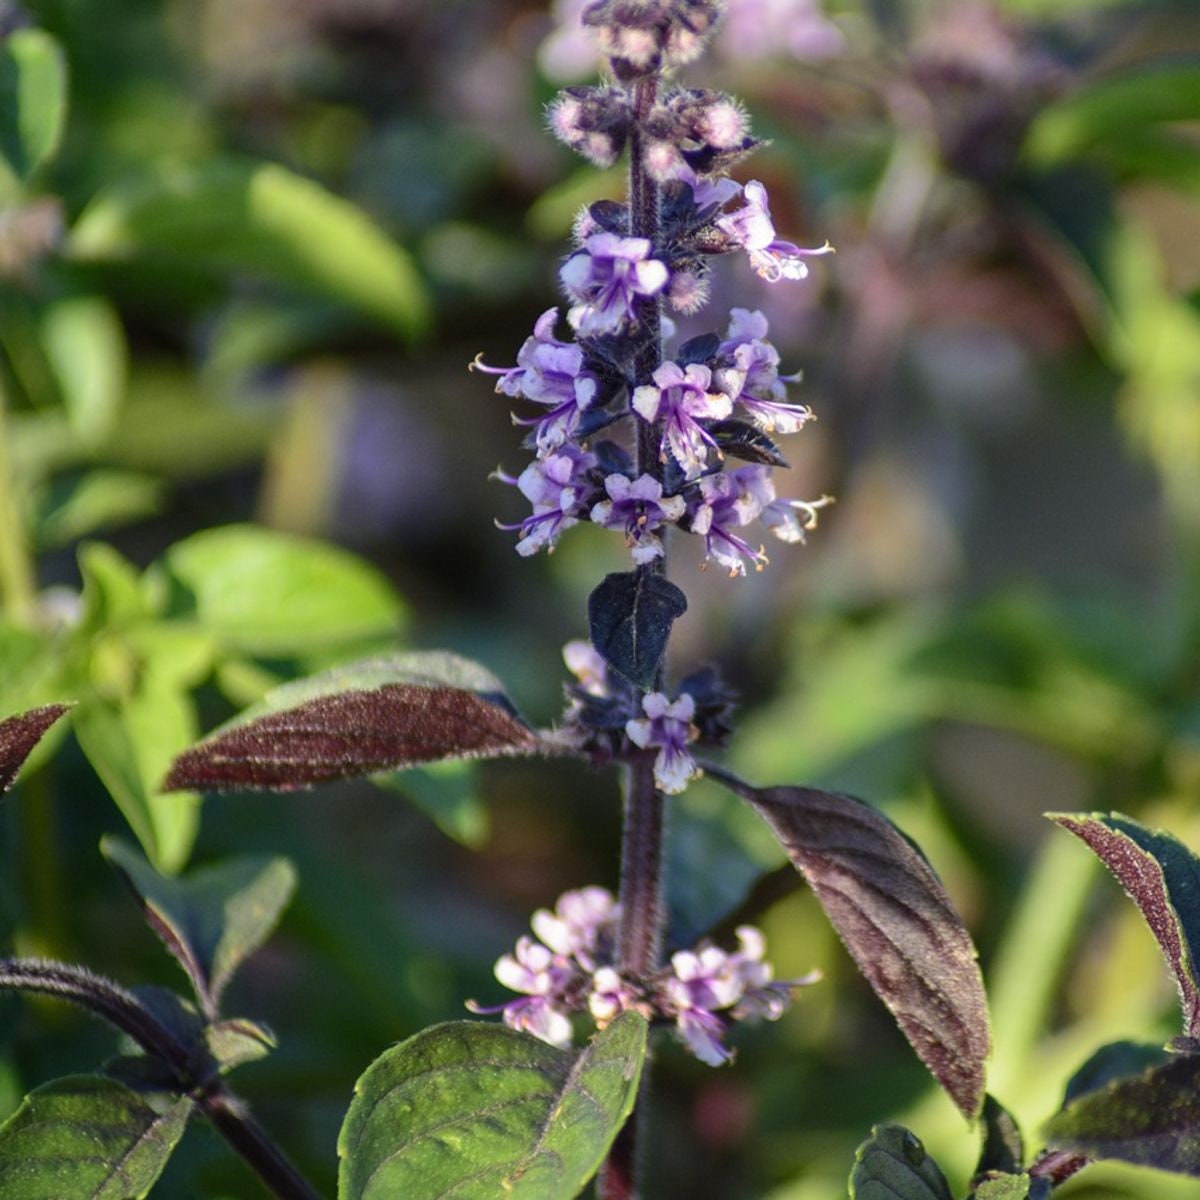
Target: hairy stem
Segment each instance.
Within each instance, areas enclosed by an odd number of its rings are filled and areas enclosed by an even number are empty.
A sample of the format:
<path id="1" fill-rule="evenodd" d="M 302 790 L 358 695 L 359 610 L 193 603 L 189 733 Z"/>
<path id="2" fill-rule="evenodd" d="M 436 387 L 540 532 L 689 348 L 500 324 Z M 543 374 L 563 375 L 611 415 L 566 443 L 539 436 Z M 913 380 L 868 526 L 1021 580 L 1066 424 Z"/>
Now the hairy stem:
<path id="1" fill-rule="evenodd" d="M 654 784 L 653 754 L 642 753 L 625 767 L 625 800 L 620 893 L 622 917 L 618 941 L 618 968 L 622 976 L 631 980 L 644 980 L 656 969 L 661 948 L 663 917 L 662 891 L 663 873 L 662 866 L 665 805 L 663 797 Z"/>
<path id="2" fill-rule="evenodd" d="M 197 1081 L 197 1058 L 192 1049 L 148 1010 L 136 996 L 119 985 L 80 966 L 37 959 L 0 959 L 0 990 L 30 991 L 63 999 L 81 1007 L 128 1035 L 150 1056 L 166 1065 L 178 1082 L 181 1094 L 193 1093 L 193 1099 L 233 1149 L 279 1200 L 321 1200 L 257 1123 L 240 1100 L 219 1080 Z"/>

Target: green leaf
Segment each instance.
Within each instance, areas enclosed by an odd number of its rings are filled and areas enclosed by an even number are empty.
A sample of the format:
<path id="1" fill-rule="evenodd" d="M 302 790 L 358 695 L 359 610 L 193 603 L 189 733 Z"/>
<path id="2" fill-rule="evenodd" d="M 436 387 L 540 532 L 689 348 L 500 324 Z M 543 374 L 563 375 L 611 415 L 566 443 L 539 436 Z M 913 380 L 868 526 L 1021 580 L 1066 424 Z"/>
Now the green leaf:
<path id="1" fill-rule="evenodd" d="M 486 842 L 489 832 L 488 811 L 477 794 L 477 776 L 473 765 L 470 761 L 451 760 L 372 777 L 372 782 L 388 790 L 401 794 L 425 814 L 449 837 L 470 848 L 478 848 Z"/>
<path id="2" fill-rule="evenodd" d="M 221 994 L 237 967 L 267 939 L 293 895 L 297 876 L 290 862 L 282 858 L 240 857 L 191 871 L 182 878 L 163 877 L 133 849 L 116 838 L 106 837 L 101 842 L 102 853 L 120 874 L 140 902 L 148 923 L 189 975 L 201 1000 L 214 1012 Z"/>
<path id="3" fill-rule="evenodd" d="M 165 556 L 165 566 L 175 590 L 172 599 L 172 615 L 195 619 L 233 650 L 270 657 L 308 653 L 321 646 L 335 646 L 398 633 L 403 620 L 403 606 L 385 579 L 360 558 L 326 543 L 249 525 L 234 525 L 204 531 L 172 546 Z"/>
<path id="4" fill-rule="evenodd" d="M 1094 145 L 1121 138 L 1123 134 L 1158 122 L 1200 120 L 1200 68 L 1183 61 L 1103 78 L 1042 110 L 1030 129 L 1024 149 L 1031 161 L 1041 166 L 1068 160 Z"/>
<path id="5" fill-rule="evenodd" d="M 652 690 L 674 621 L 687 610 L 684 592 L 663 576 L 642 568 L 632 572 L 610 574 L 591 592 L 588 602 L 590 637 L 594 647 L 617 673 L 644 690 Z"/>
<path id="6" fill-rule="evenodd" d="M 576 1196 L 599 1167 L 634 1104 L 646 1049 L 647 1023 L 629 1011 L 616 1018 L 578 1057 L 501 1026 L 459 1021 L 430 1028 L 380 1056 L 360 1080 L 339 1137 L 339 1200 L 411 1200 L 416 1197 L 453 1194 L 459 1200 L 492 1200 L 499 1195 L 524 1200 L 567 1200 Z"/>
<path id="7" fill-rule="evenodd" d="M 16 179 L 26 181 L 57 151 L 66 116 L 67 92 L 66 65 L 60 48 L 51 36 L 39 29 L 23 29 L 12 34 L 0 42 L 0 154 L 6 167 Z"/>
<path id="8" fill-rule="evenodd" d="M 1115 1159 L 1200 1178 L 1200 1055 L 1184 1054 L 1135 1076 L 1116 1079 L 1071 1101 L 1048 1123 L 1044 1132 L 1049 1147 L 1097 1159 Z"/>
<path id="9" fill-rule="evenodd" d="M 1026 1173 L 1018 1174 L 1001 1174 L 985 1180 L 979 1184 L 973 1195 L 973 1200 L 1030 1200 L 1031 1197 L 1048 1193 L 1048 1184 L 1044 1181 L 1035 1181 Z M 1045 1191 L 1033 1189 L 1040 1184 L 1044 1185 Z"/>
<path id="10" fill-rule="evenodd" d="M 192 1108 L 192 1101 L 185 1097 L 173 1100 L 160 1111 L 121 1083 L 98 1076 L 72 1076 L 41 1086 L 27 1096 L 18 1110 L 0 1128 L 0 1200 L 139 1200 L 149 1193 L 182 1135 Z"/>
<path id="11" fill-rule="evenodd" d="M 358 207 L 279 165 L 213 161 L 184 167 L 103 191 L 83 212 L 72 232 L 68 248 L 76 258 L 88 261 L 119 261 L 138 257 L 163 266 L 261 275 L 301 291 L 348 305 L 411 338 L 421 334 L 429 321 L 429 300 L 411 259 Z"/>
<path id="12" fill-rule="evenodd" d="M 82 582 L 83 615 L 80 627 L 91 633 L 118 630 L 155 615 L 152 605 L 137 568 L 114 548 L 103 542 L 89 542 L 79 548 L 77 556 Z"/>
<path id="13" fill-rule="evenodd" d="M 1197 975 L 1200 949 L 1200 859 L 1170 834 L 1152 831 L 1122 814 L 1051 814 L 1047 817 L 1085 842 L 1110 870 L 1137 905 L 1152 932 L 1175 979 L 1183 1012 L 1185 1032 L 1193 1037 L 1200 1033 L 1200 979 Z"/>
<path id="14" fill-rule="evenodd" d="M 260 1060 L 270 1054 L 277 1046 L 277 1040 L 272 1032 L 260 1024 L 244 1019 L 236 1018 L 209 1025 L 204 1030 L 205 1043 L 221 1074 L 225 1074 L 246 1063 Z"/>
<path id="15" fill-rule="evenodd" d="M 93 448 L 103 443 L 112 433 L 125 392 L 128 366 L 128 352 L 123 327 L 115 310 L 109 301 L 99 296 L 76 296 L 57 301 L 44 311 L 41 322 L 41 337 L 45 353 L 62 395 L 71 425 L 85 446 Z"/>
<path id="16" fill-rule="evenodd" d="M 477 664 L 446 652 L 417 652 L 374 657 L 274 688 L 266 698 L 175 759 L 164 786 L 216 790 L 238 787 L 290 791 L 339 778 L 364 776 L 436 761 L 535 754 L 544 748 L 542 740 L 516 714 L 495 676 Z"/>
<path id="17" fill-rule="evenodd" d="M 199 827 L 199 797 L 189 792 L 166 793 L 159 787 L 175 754 L 195 740 L 196 723 L 193 703 L 185 691 L 153 674 L 146 674 L 132 696 L 112 702 L 96 698 L 80 706 L 74 726 L 79 743 L 152 862 L 163 872 L 174 872 L 186 863 Z"/>
<path id="18" fill-rule="evenodd" d="M 162 481 L 144 473 L 103 468 L 96 468 L 68 481 L 56 483 L 39 495 L 35 541 L 40 548 L 54 548 L 69 544 L 100 529 L 123 525 L 156 514 L 161 508 L 165 489 Z"/>
<path id="19" fill-rule="evenodd" d="M 952 1200 L 950 1189 L 938 1165 L 925 1151 L 923 1144 L 913 1133 L 899 1125 L 889 1124 L 873 1127 L 870 1138 L 856 1149 L 854 1166 L 849 1182 L 851 1200 Z"/>

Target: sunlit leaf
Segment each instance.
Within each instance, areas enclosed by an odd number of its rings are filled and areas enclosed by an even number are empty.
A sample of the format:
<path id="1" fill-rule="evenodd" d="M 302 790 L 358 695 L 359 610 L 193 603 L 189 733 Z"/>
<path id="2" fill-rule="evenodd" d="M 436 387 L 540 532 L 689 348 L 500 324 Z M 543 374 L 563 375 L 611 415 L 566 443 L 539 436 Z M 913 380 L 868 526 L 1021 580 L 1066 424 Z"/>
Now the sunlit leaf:
<path id="1" fill-rule="evenodd" d="M 141 903 L 146 920 L 189 975 L 201 999 L 214 1007 L 239 964 L 266 941 L 294 893 L 297 873 L 284 858 L 241 857 L 194 870 L 183 877 L 172 878 L 161 875 L 134 850 L 117 839 L 106 837 L 100 847 Z"/>
<path id="2" fill-rule="evenodd" d="M 1183 1012 L 1185 1032 L 1193 1037 L 1200 1033 L 1200 981 L 1197 976 L 1198 952 L 1200 948 L 1200 859 L 1170 834 L 1152 831 L 1122 814 L 1057 814 L 1047 814 L 1052 820 L 1084 841 L 1110 870 L 1137 905 L 1152 932 L 1175 979 Z"/>
<path id="3" fill-rule="evenodd" d="M 353 204 L 279 165 L 209 161 L 197 166 L 182 167 L 104 191 L 86 208 L 72 232 L 69 248 L 75 257 L 89 261 L 119 261 L 137 257 L 169 268 L 174 264 L 205 270 L 258 274 L 303 291 L 337 301 L 363 312 L 409 337 L 421 333 L 428 321 L 428 298 L 409 256 Z"/>
<path id="4" fill-rule="evenodd" d="M 99 1076 L 72 1076 L 36 1088 L 0 1129 L 0 1200 L 140 1200 L 149 1193 L 183 1133 L 194 1103 L 187 1097 L 177 1098 L 156 1107 L 121 1083 Z"/>
<path id="5" fill-rule="evenodd" d="M 497 678 L 477 664 L 444 652 L 416 652 L 369 659 L 275 688 L 262 701 L 176 759 L 165 786 L 217 790 L 236 787 L 289 790 L 339 778 L 368 775 L 441 760 L 535 754 L 542 747 L 538 736 L 515 714 Z"/>
<path id="6" fill-rule="evenodd" d="M 70 705 L 56 704 L 42 707 L 0 720 L 0 792 L 10 790 L 22 765 L 49 728 L 69 709 Z"/>
<path id="7" fill-rule="evenodd" d="M 15 179 L 27 180 L 57 151 L 65 121 L 67 100 L 67 72 L 62 52 L 53 38 L 42 30 L 30 28 L 16 31 L 0 41 L 0 157 Z"/>
<path id="8" fill-rule="evenodd" d="M 171 615 L 194 619 L 231 649 L 267 656 L 309 653 L 319 646 L 347 644 L 399 632 L 404 607 L 385 579 L 360 558 L 329 544 L 250 525 L 233 525 L 206 530 L 171 546 L 164 560 L 173 587 Z"/>
<path id="9" fill-rule="evenodd" d="M 892 1013 L 914 1049 L 965 1115 L 976 1116 L 983 1102 L 985 1063 L 990 1047 L 989 1018 L 975 947 L 942 884 L 922 854 L 879 812 L 853 797 L 799 787 L 754 788 L 713 769 L 709 776 L 729 786 L 760 813 L 808 883 L 864 976 Z"/>
<path id="10" fill-rule="evenodd" d="M 205 1045 L 222 1075 L 244 1064 L 262 1059 L 270 1054 L 278 1045 L 272 1032 L 260 1024 L 241 1018 L 235 1018 L 208 1025 L 204 1031 Z"/>
<path id="11" fill-rule="evenodd" d="M 889 1124 L 874 1127 L 868 1140 L 858 1147 L 849 1183 L 851 1200 L 953 1200 L 945 1178 L 937 1164 L 926 1152 L 922 1143 L 913 1133 L 899 1125 Z"/>
<path id="12" fill-rule="evenodd" d="M 49 548 L 65 545 L 101 529 L 129 523 L 155 514 L 161 507 L 165 489 L 162 481 L 152 476 L 137 472 L 97 468 L 65 482 L 57 483 L 42 495 L 36 529 L 36 541 L 39 546 Z"/>
<path id="13" fill-rule="evenodd" d="M 339 1139 L 339 1200 L 407 1200 L 415 1196 L 453 1195 L 461 1200 L 491 1200 L 499 1195 L 524 1200 L 567 1200 L 576 1196 L 597 1169 L 634 1104 L 646 1049 L 647 1023 L 635 1013 L 622 1013 L 577 1056 L 501 1026 L 462 1021 L 433 1027 L 381 1055 L 359 1081 Z"/>

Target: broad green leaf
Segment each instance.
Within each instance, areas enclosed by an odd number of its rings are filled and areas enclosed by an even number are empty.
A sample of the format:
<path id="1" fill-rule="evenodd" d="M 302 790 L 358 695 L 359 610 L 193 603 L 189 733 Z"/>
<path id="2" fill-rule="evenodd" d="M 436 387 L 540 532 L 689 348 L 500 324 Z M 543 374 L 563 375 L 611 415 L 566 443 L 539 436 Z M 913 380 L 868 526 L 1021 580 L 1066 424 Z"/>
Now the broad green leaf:
<path id="1" fill-rule="evenodd" d="M 1170 834 L 1152 831 L 1122 814 L 1058 814 L 1047 814 L 1049 818 L 1084 841 L 1114 875 L 1142 913 L 1160 947 L 1178 989 L 1187 1035 L 1200 1035 L 1200 979 L 1197 975 L 1200 951 L 1200 859 Z"/>
<path id="2" fill-rule="evenodd" d="M 179 791 L 165 794 L 159 787 L 174 756 L 194 739 L 196 730 L 194 706 L 188 694 L 169 682 L 147 673 L 134 693 L 113 703 L 97 698 L 81 706 L 74 726 L 79 743 L 155 867 L 170 874 L 186 863 L 198 829 L 200 800 L 194 793 Z"/>
<path id="3" fill-rule="evenodd" d="M 230 649 L 266 657 L 302 654 L 321 646 L 335 646 L 397 633 L 403 622 L 403 606 L 385 579 L 363 560 L 330 544 L 249 525 L 235 525 L 208 530 L 173 545 L 164 558 L 173 589 L 173 615 L 195 619 Z"/>
<path id="4" fill-rule="evenodd" d="M 242 857 L 196 869 L 181 877 L 164 877 L 127 844 L 108 836 L 101 841 L 101 851 L 121 875 L 140 902 L 148 923 L 189 975 L 201 1000 L 210 1001 L 213 1009 L 237 967 L 268 938 L 294 893 L 297 874 L 289 861 L 282 858 Z"/>
<path id="5" fill-rule="evenodd" d="M 46 706 L 5 718 L 0 720 L 0 794 L 11 788 L 22 765 L 49 728 L 69 709 L 69 705 L 58 704 Z"/>
<path id="6" fill-rule="evenodd" d="M 23 29 L 12 34 L 0 42 L 0 155 L 9 172 L 18 180 L 27 181 L 55 152 L 60 142 L 66 114 L 67 94 L 66 65 L 60 48 L 51 36 L 39 29 Z"/>
<path id="7" fill-rule="evenodd" d="M 524 1200 L 567 1200 L 576 1196 L 597 1169 L 634 1105 L 646 1048 L 647 1024 L 639 1015 L 624 1012 L 577 1056 L 501 1026 L 462 1021 L 433 1027 L 381 1055 L 360 1080 L 339 1137 L 339 1200 L 403 1200 L 452 1194 L 459 1200 L 492 1200 L 499 1195 Z"/>
<path id="8" fill-rule="evenodd" d="M 938 1165 L 926 1152 L 922 1143 L 913 1133 L 899 1125 L 889 1124 L 874 1127 L 869 1138 L 856 1149 L 854 1166 L 849 1181 L 849 1193 L 852 1200 L 952 1200 L 950 1189 Z"/>
<path id="9" fill-rule="evenodd" d="M 270 1054 L 278 1045 L 272 1032 L 260 1024 L 244 1019 L 230 1019 L 206 1026 L 204 1033 L 205 1043 L 221 1074 L 225 1074 L 246 1063 L 260 1060 Z"/>
<path id="10" fill-rule="evenodd" d="M 149 1193 L 183 1133 L 193 1104 L 187 1096 L 163 1103 L 161 1111 L 121 1083 L 99 1076 L 74 1076 L 48 1083 L 29 1094 L 15 1114 L 0 1127 L 0 1200 L 140 1200 Z"/>
<path id="11" fill-rule="evenodd" d="M 1132 1077 L 1113 1079 L 1103 1087 L 1085 1092 L 1069 1103 L 1046 1126 L 1044 1132 L 1049 1147 L 1097 1159 L 1115 1159 L 1200 1178 L 1200 1055 L 1184 1054 Z"/>
<path id="12" fill-rule="evenodd" d="M 104 191 L 81 214 L 68 245 L 74 257 L 87 261 L 118 261 L 139 257 L 152 262 L 210 271 L 230 271 L 261 275 L 297 289 L 353 307 L 409 337 L 420 335 L 428 322 L 429 301 L 410 258 L 358 207 L 279 165 L 211 161 L 201 165 L 182 167 Z"/>
<path id="13" fill-rule="evenodd" d="M 1200 66 L 1180 61 L 1103 78 L 1042 110 L 1029 130 L 1025 150 L 1031 161 L 1044 166 L 1072 158 L 1093 145 L 1119 139 L 1124 133 L 1158 122 L 1200 120 Z"/>
<path id="14" fill-rule="evenodd" d="M 109 301 L 99 296 L 75 296 L 60 300 L 49 306 L 42 315 L 41 330 L 43 348 L 62 395 L 71 424 L 85 446 L 95 447 L 106 441 L 113 431 L 118 411 L 125 394 L 128 354 L 123 327 L 115 310 Z"/>
<path id="15" fill-rule="evenodd" d="M 540 737 L 516 715 L 497 678 L 480 665 L 446 652 L 415 652 L 377 657 L 341 667 L 273 689 L 266 698 L 178 757 L 172 766 L 165 786 L 216 790 L 238 787 L 289 791 L 338 778 L 364 776 L 436 761 L 535 754 L 544 747 Z"/>
<path id="16" fill-rule="evenodd" d="M 400 793 L 425 814 L 448 836 L 468 847 L 477 848 L 486 842 L 489 831 L 488 811 L 478 796 L 476 771 L 470 762 L 452 760 L 372 777 L 372 782 L 388 790 Z"/>
<path id="17" fill-rule="evenodd" d="M 161 509 L 165 489 L 162 481 L 144 473 L 104 468 L 97 468 L 43 490 L 38 499 L 35 538 L 38 547 L 55 548 L 69 544 L 98 530 L 127 524 L 156 514 Z"/>
<path id="18" fill-rule="evenodd" d="M 991 1048 L 987 1003 L 974 944 L 938 877 L 920 851 L 883 814 L 853 797 L 801 787 L 755 788 L 713 767 L 708 777 L 727 786 L 758 811 L 815 894 L 830 921 L 871 987 L 891 1012 L 915 1051 L 965 1116 L 977 1116 L 984 1101 L 985 1062 Z"/>

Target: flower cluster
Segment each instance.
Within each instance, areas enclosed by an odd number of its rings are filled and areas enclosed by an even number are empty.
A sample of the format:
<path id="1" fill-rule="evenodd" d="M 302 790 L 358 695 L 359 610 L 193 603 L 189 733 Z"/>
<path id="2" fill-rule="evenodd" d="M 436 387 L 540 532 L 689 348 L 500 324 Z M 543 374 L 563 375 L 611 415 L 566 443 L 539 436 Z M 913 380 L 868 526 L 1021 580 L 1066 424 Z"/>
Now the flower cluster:
<path id="1" fill-rule="evenodd" d="M 669 965 L 640 987 L 623 980 L 615 965 L 615 933 L 621 910 L 610 892 L 595 886 L 563 893 L 553 911 L 539 909 L 530 920 L 535 937 L 521 936 L 512 954 L 503 954 L 493 969 L 498 981 L 520 996 L 500 1006 L 484 1007 L 470 1001 L 467 1006 L 476 1013 L 501 1013 L 506 1024 L 562 1048 L 572 1044 L 572 1014 L 587 1012 L 600 1029 L 621 1012 L 633 1008 L 648 1018 L 673 1022 L 680 1038 L 693 1054 L 709 1065 L 720 1066 L 734 1057 L 723 1041 L 735 1021 L 750 1019 L 777 1020 L 789 1005 L 793 990 L 817 981 L 816 971 L 796 980 L 774 981 L 772 965 L 765 959 L 765 942 L 761 931 L 748 925 L 737 929 L 738 948 L 730 953 L 708 942 L 672 955 Z"/>
<path id="2" fill-rule="evenodd" d="M 550 127 L 561 140 L 596 163 L 610 164 L 626 145 L 637 145 L 644 173 L 662 190 L 653 236 L 636 235 L 630 206 L 601 200 L 581 212 L 575 231 L 577 245 L 559 269 L 573 340 L 556 337 L 557 308 L 542 314 L 511 367 L 474 366 L 497 377 L 496 391 L 538 407 L 537 414 L 516 416 L 537 459 L 516 476 L 499 470 L 495 477 L 516 487 L 533 508 L 528 517 L 500 527 L 516 532 L 519 554 L 552 551 L 567 528 L 585 521 L 621 532 L 637 567 L 663 557 L 665 532 L 673 527 L 698 536 L 704 557 L 737 576 L 768 561 L 762 542 L 767 533 L 791 543 L 800 540 L 828 499 L 780 502 L 775 494 L 770 467 L 787 465 L 773 437 L 796 433 L 813 418 L 812 410 L 787 399 L 796 375 L 784 375 L 763 313 L 735 307 L 724 331 L 686 340 L 663 362 L 656 348 L 668 322 L 660 320 L 662 303 L 689 314 L 706 303 L 708 262 L 715 255 L 744 252 L 756 273 L 771 282 L 806 278 L 809 257 L 830 251 L 828 244 L 809 251 L 777 235 L 764 184 L 753 180 L 743 185 L 727 177 L 728 168 L 757 145 L 740 104 L 718 91 L 655 87 L 650 104 L 633 102 L 639 80 L 670 62 L 684 61 L 711 31 L 720 6 L 707 0 L 605 0 L 585 6 L 584 18 L 613 58 L 627 65 L 610 86 L 569 88 L 550 106 Z M 644 367 L 647 346 L 654 348 L 653 368 Z"/>

